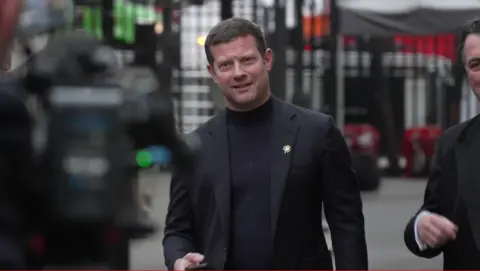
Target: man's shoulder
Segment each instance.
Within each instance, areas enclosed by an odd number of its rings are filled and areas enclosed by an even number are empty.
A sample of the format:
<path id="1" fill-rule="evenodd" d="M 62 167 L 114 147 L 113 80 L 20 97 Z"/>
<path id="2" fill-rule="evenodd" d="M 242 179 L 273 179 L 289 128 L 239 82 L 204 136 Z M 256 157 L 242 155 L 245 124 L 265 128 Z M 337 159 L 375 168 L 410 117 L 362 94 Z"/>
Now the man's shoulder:
<path id="1" fill-rule="evenodd" d="M 455 142 L 465 134 L 470 126 L 475 123 L 480 121 L 480 115 L 471 119 L 452 126 L 448 128 L 444 131 L 443 132 L 440 138 L 440 142 L 445 146 L 454 146 Z"/>
<path id="2" fill-rule="evenodd" d="M 309 125 L 311 125 L 323 127 L 328 127 L 335 123 L 333 117 L 327 114 L 301 107 L 291 104 L 288 103 L 286 106 L 290 107 L 296 114 L 302 122 L 304 122 Z"/>
<path id="3" fill-rule="evenodd" d="M 301 107 L 291 104 L 285 104 L 291 111 L 295 112 L 296 121 L 303 131 L 310 135 L 315 137 L 316 140 L 323 138 L 333 133 L 334 135 L 337 131 L 335 121 L 333 117 L 327 114 Z"/>
<path id="4" fill-rule="evenodd" d="M 203 135 L 211 129 L 212 125 L 217 122 L 219 116 L 217 115 L 214 116 L 209 119 L 209 120 L 204 123 L 200 125 L 194 130 L 187 134 L 198 134 L 196 135 L 201 136 Z"/>

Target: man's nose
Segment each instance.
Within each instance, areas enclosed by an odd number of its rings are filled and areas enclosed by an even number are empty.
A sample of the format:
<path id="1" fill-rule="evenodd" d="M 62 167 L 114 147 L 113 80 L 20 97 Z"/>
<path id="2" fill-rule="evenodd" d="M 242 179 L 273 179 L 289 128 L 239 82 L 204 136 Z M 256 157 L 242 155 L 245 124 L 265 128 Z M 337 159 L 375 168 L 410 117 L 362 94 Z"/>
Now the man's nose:
<path id="1" fill-rule="evenodd" d="M 234 68 L 234 77 L 236 80 L 241 79 L 246 76 L 246 75 L 245 71 L 244 71 L 239 63 L 235 63 Z"/>

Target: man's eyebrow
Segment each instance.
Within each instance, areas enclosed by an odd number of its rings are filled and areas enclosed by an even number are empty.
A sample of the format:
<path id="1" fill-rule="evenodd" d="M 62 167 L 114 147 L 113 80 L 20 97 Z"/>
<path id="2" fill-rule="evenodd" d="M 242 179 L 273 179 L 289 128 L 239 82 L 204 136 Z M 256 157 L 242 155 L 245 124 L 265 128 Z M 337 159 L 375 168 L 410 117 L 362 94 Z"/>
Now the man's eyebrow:
<path id="1" fill-rule="evenodd" d="M 233 60 L 230 58 L 226 58 L 224 59 L 218 60 L 218 63 L 225 63 L 230 62 Z"/>
<path id="2" fill-rule="evenodd" d="M 255 56 L 255 52 L 253 51 L 247 51 L 249 52 L 245 52 L 245 53 L 240 56 L 243 57 Z"/>

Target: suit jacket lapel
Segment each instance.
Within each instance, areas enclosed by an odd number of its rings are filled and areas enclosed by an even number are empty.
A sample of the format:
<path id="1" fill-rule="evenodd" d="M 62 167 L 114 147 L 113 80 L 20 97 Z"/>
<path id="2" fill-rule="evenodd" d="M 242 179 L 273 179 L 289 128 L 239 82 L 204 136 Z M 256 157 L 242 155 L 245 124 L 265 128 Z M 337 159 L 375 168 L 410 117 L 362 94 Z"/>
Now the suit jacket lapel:
<path id="1" fill-rule="evenodd" d="M 216 201 L 216 205 L 219 213 L 220 221 L 224 235 L 227 241 L 230 234 L 230 215 L 231 201 L 230 164 L 226 116 L 226 112 L 222 111 L 216 118 L 210 130 L 212 140 L 209 145 L 213 153 L 212 158 L 215 165 L 215 173 L 214 178 L 215 186 L 214 190 Z"/>
<path id="2" fill-rule="evenodd" d="M 295 112 L 292 107 L 288 106 L 283 102 L 275 98 L 274 99 L 274 115 L 272 149 L 271 180 L 271 219 L 272 239 L 274 238 L 276 230 L 283 196 L 287 178 L 290 168 L 292 159 L 295 149 L 295 142 L 298 129 L 298 125 L 295 118 Z"/>
<path id="3" fill-rule="evenodd" d="M 463 203 L 468 211 L 468 219 L 471 224 L 472 233 L 474 237 L 477 247 L 480 248 L 480 206 L 479 202 L 480 184 L 480 164 L 477 156 L 480 154 L 480 121 L 473 119 L 471 124 L 465 128 L 458 138 L 458 143 L 455 148 L 457 169 L 458 169 L 458 187 L 459 191 L 457 201 L 461 198 Z"/>

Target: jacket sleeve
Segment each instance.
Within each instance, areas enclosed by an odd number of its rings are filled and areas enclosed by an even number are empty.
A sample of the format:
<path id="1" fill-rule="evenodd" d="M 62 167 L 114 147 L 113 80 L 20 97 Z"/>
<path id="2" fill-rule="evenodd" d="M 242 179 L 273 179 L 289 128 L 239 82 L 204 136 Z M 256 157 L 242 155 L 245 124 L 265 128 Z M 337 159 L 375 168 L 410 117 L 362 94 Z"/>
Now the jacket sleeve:
<path id="1" fill-rule="evenodd" d="M 428 180 L 424 195 L 424 202 L 420 209 L 409 221 L 404 232 L 404 240 L 406 245 L 411 252 L 419 257 L 430 258 L 436 257 L 442 252 L 443 248 L 428 248 L 421 250 L 416 240 L 415 222 L 418 215 L 423 211 L 427 211 L 433 213 L 442 214 L 442 211 L 440 207 L 439 194 L 439 190 L 442 174 L 443 164 L 445 153 L 445 147 L 443 142 L 444 136 L 439 140 L 433 163 L 432 170 Z"/>
<path id="2" fill-rule="evenodd" d="M 196 252 L 193 239 L 194 239 L 194 218 L 191 203 L 185 186 L 184 179 L 178 174 L 174 170 L 171 181 L 170 188 L 170 199 L 167 212 L 165 225 L 163 242 L 165 262 L 168 268 L 172 270 L 176 260 L 183 257 L 188 253 L 192 252 Z"/>
<path id="3" fill-rule="evenodd" d="M 365 233 L 365 229 L 361 195 L 359 185 L 351 163 L 351 155 L 345 140 L 342 134 L 335 125 L 333 118 L 329 118 L 327 131 L 325 136 L 323 166 L 323 194 L 325 215 L 330 228 L 332 239 L 332 243 L 335 256 L 336 270 L 368 270 L 368 257 Z"/>

